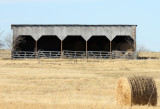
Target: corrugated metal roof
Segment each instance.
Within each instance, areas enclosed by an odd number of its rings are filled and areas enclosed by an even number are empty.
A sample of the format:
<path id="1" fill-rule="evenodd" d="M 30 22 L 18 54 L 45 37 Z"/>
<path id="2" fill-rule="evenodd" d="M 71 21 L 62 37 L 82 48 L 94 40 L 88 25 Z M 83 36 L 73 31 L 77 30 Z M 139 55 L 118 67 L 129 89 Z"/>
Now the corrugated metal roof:
<path id="1" fill-rule="evenodd" d="M 130 24 L 12 24 L 11 27 L 14 26 L 136 26 L 138 25 Z"/>

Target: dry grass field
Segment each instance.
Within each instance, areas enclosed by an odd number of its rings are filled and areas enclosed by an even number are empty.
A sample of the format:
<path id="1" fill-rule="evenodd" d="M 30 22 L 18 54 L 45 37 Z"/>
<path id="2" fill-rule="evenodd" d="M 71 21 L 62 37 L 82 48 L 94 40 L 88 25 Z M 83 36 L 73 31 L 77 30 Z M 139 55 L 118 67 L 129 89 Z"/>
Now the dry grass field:
<path id="1" fill-rule="evenodd" d="M 139 57 L 143 57 L 152 58 L 152 57 L 159 58 L 160 60 L 160 52 L 140 52 L 139 55 Z"/>
<path id="2" fill-rule="evenodd" d="M 140 106 L 129 107 L 125 107 L 117 106 L 115 100 L 115 90 L 117 79 L 122 76 L 138 75 L 142 75 L 151 76 L 155 79 L 157 85 L 158 91 L 158 97 L 160 94 L 160 60 L 66 60 L 62 59 L 48 60 L 5 60 L 1 59 L 0 62 L 0 109 L 160 109 L 160 98 L 158 98 L 158 106 L 154 107 Z"/>

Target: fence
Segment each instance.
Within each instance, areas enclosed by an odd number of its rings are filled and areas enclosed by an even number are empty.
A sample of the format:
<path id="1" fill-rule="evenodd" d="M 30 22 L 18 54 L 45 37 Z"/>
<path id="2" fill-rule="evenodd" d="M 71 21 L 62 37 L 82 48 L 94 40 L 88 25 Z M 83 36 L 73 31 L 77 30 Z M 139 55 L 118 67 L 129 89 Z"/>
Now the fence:
<path id="1" fill-rule="evenodd" d="M 37 53 L 37 58 L 60 58 L 61 56 L 61 52 L 59 51 L 41 51 L 37 52 L 38 54 Z"/>
<path id="2" fill-rule="evenodd" d="M 20 51 L 22 52 L 11 52 L 10 50 L 6 50 L 0 49 L 0 59 L 25 59 L 46 58 L 74 58 L 80 58 L 97 59 L 138 59 L 160 59 L 160 52 L 141 52 L 135 53 L 137 52 L 118 51 L 113 51 L 110 53 L 111 52 L 99 51 L 88 51 L 87 53 L 84 51 L 69 51 L 67 50 L 62 52 L 62 56 L 60 51 L 40 51 L 36 53 L 37 52 Z"/>
<path id="3" fill-rule="evenodd" d="M 18 51 L 12 52 L 12 58 L 15 59 L 31 59 L 38 58 L 36 59 L 45 58 L 61 58 L 74 59 L 78 59 L 76 58 L 80 59 L 84 58 L 91 59 L 137 59 L 137 53 L 135 52 L 118 51 L 109 52 L 103 51 L 87 51 L 89 52 L 81 51 L 72 51 L 66 50 L 62 52 L 62 53 L 61 55 L 61 51 L 44 51 L 32 52 L 24 51 L 22 52 Z"/>
<path id="4" fill-rule="evenodd" d="M 37 57 L 37 53 L 35 52 L 21 51 L 15 51 L 17 52 L 12 52 L 12 58 L 15 59 L 33 59 Z"/>
<path id="5" fill-rule="evenodd" d="M 72 51 L 66 50 L 62 52 L 63 54 L 63 58 L 73 58 L 71 59 L 78 58 L 86 58 L 87 56 L 86 57 L 86 52 L 84 51 Z"/>

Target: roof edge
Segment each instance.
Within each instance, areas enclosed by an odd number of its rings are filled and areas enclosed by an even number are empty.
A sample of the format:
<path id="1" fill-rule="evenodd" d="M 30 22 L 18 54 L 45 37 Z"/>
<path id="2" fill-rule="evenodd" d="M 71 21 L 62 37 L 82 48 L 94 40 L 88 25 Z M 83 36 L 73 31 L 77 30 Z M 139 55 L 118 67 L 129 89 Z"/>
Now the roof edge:
<path id="1" fill-rule="evenodd" d="M 13 26 L 138 26 L 134 24 L 11 24 L 11 30 Z"/>

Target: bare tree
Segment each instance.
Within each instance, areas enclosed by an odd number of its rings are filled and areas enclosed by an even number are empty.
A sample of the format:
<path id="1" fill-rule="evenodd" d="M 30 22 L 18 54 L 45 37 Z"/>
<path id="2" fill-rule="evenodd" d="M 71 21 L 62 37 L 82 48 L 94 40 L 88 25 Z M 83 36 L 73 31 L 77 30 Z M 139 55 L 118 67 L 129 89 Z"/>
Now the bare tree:
<path id="1" fill-rule="evenodd" d="M 0 49 L 4 47 L 4 43 L 1 38 L 0 43 Z M 3 32 L 4 31 L 0 32 L 0 39 L 2 36 Z"/>
<path id="2" fill-rule="evenodd" d="M 12 41 L 12 35 L 10 33 L 8 34 L 4 37 L 5 48 L 11 50 L 12 50 L 12 43 L 13 39 Z"/>
<path id="3" fill-rule="evenodd" d="M 151 50 L 146 47 L 142 45 L 137 45 L 137 52 L 151 52 Z"/>
<path id="4" fill-rule="evenodd" d="M 137 48 L 137 56 L 140 57 L 141 57 L 141 53 L 146 52 L 151 52 L 151 50 L 146 47 L 142 45 L 139 45 L 138 43 Z"/>
<path id="5" fill-rule="evenodd" d="M 9 34 L 5 36 L 4 40 L 5 46 L 6 49 L 10 49 L 12 52 L 13 48 L 15 50 L 21 50 L 19 45 L 20 43 L 24 43 L 25 41 L 23 37 L 17 37 L 16 40 L 13 40 L 12 36 L 9 32 Z"/>
<path id="6" fill-rule="evenodd" d="M 144 46 L 138 43 L 137 46 L 136 52 L 139 52 L 137 53 L 142 52 L 151 52 L 151 50 Z M 126 36 L 125 41 L 129 44 L 135 49 L 134 43 L 136 42 L 132 39 L 133 38 L 127 37 Z"/>
<path id="7" fill-rule="evenodd" d="M 0 40 L 0 49 L 4 47 L 3 41 Z"/>

